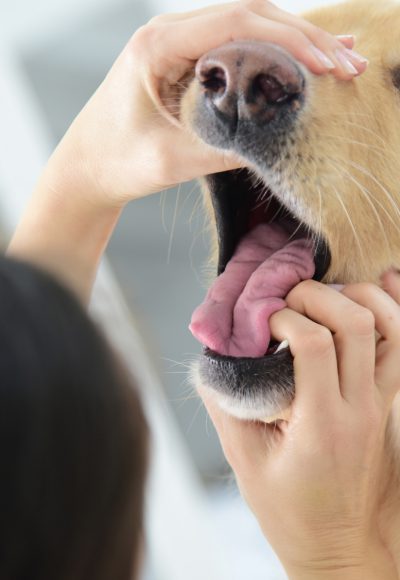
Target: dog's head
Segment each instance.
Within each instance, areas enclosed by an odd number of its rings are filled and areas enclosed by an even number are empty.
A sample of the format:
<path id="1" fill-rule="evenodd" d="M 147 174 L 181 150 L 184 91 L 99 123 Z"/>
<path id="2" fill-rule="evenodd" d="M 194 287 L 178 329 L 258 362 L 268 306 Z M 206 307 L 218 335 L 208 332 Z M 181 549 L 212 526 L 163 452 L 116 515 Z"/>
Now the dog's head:
<path id="1" fill-rule="evenodd" d="M 288 347 L 277 351 L 277 345 L 269 335 L 263 353 L 242 346 L 236 350 L 215 348 L 218 326 L 231 327 L 234 308 L 242 318 L 238 328 L 242 339 L 259 314 L 266 318 L 262 307 L 257 311 L 259 283 L 294 286 L 300 279 L 311 278 L 327 283 L 378 282 L 382 273 L 394 265 L 400 266 L 400 16 L 400 4 L 356 0 L 338 6 L 321 9 L 306 16 L 315 24 L 333 33 L 351 33 L 357 36 L 357 49 L 371 61 L 367 72 L 350 82 L 337 80 L 332 75 L 314 76 L 282 49 L 274 45 L 245 41 L 228 44 L 205 55 L 197 64 L 195 77 L 182 100 L 182 118 L 200 139 L 219 148 L 232 150 L 245 160 L 247 168 L 206 177 L 206 202 L 212 222 L 218 275 L 224 272 L 246 237 L 245 255 L 268 245 L 266 263 L 272 251 L 285 250 L 286 254 L 274 254 L 280 258 L 268 266 L 270 273 L 259 282 L 252 282 L 245 298 L 243 289 L 237 290 L 235 305 L 221 311 L 218 305 L 232 300 L 231 286 L 244 287 L 251 275 L 234 263 L 227 279 L 211 297 L 212 304 L 209 308 L 204 353 L 197 368 L 197 381 L 219 393 L 221 404 L 230 412 L 242 418 L 265 419 L 288 407 L 294 395 L 293 364 Z M 247 304 L 247 309 L 237 305 L 237 295 Z"/>

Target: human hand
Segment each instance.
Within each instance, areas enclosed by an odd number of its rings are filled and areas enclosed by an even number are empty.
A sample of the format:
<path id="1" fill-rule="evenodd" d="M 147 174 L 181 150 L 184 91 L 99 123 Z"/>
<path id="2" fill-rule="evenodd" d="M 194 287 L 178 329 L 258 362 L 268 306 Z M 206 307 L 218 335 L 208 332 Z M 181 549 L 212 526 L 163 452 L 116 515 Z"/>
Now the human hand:
<path id="1" fill-rule="evenodd" d="M 179 98 L 187 76 L 192 73 L 196 60 L 209 50 L 229 41 L 246 38 L 274 42 L 284 47 L 316 75 L 332 70 L 339 78 L 348 79 L 365 70 L 366 66 L 350 49 L 354 43 L 352 37 L 334 37 L 301 18 L 287 13 L 265 0 L 247 0 L 214 6 L 186 13 L 158 16 L 137 31 L 128 43 L 102 84 L 78 116 L 59 146 L 47 170 L 47 180 L 51 188 L 60 191 L 64 182 L 71 184 L 69 173 L 74 172 L 74 187 L 97 202 L 120 206 L 130 200 L 206 174 L 237 168 L 242 162 L 230 153 L 217 150 L 195 139 L 178 121 Z"/>
<path id="2" fill-rule="evenodd" d="M 287 297 L 287 308 L 273 315 L 270 320 L 272 334 L 278 340 L 288 339 L 294 361 L 296 393 L 289 422 L 270 425 L 240 421 L 225 414 L 219 407 L 211 393 L 205 390 L 201 392 L 219 435 L 226 456 L 236 475 L 239 487 L 257 518 L 264 533 L 277 553 L 291 578 L 341 578 L 397 578 L 390 555 L 383 546 L 378 527 L 378 513 L 389 478 L 389 460 L 385 443 L 385 434 L 392 403 L 400 387 L 399 364 L 400 336 L 400 308 L 392 298 L 381 289 L 370 284 L 349 285 L 339 292 L 315 281 L 305 281 L 294 288 Z M 397 298 L 400 298 L 400 284 L 397 284 Z M 375 329 L 379 334 L 379 341 L 375 337 Z"/>
<path id="3" fill-rule="evenodd" d="M 234 39 L 251 38 L 279 43 L 318 75 L 330 69 L 323 54 L 328 54 L 336 67 L 333 71 L 341 78 L 353 77 L 340 62 L 346 57 L 353 63 L 356 73 L 364 72 L 365 66 L 356 55 L 348 50 L 353 44 L 352 36 L 338 39 L 301 19 L 280 10 L 265 0 L 246 0 L 187 13 L 157 17 L 136 32 L 118 58 L 104 81 L 74 121 L 47 164 L 8 249 L 10 255 L 28 260 L 47 269 L 67 283 L 85 302 L 89 299 L 99 262 L 124 205 L 131 200 L 199 176 L 240 166 L 242 162 L 228 153 L 216 150 L 196 139 L 180 123 L 178 117 L 180 90 L 185 87 L 185 79 L 194 69 L 196 60 L 210 49 Z"/>

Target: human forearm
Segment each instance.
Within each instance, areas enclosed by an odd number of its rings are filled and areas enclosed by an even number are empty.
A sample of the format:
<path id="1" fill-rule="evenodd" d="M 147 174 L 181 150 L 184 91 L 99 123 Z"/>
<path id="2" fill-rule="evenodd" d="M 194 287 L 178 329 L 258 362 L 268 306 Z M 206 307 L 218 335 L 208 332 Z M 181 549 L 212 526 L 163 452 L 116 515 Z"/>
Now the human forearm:
<path id="1" fill-rule="evenodd" d="M 153 20 L 138 30 L 128 42 L 101 85 L 77 117 L 50 161 L 10 245 L 9 254 L 37 263 L 62 278 L 84 301 L 88 299 L 99 261 L 124 204 L 131 200 L 207 174 L 238 168 L 244 163 L 228 151 L 212 149 L 177 122 L 180 104 L 178 87 L 182 87 L 182 80 L 193 71 L 194 64 L 204 53 L 230 40 L 250 37 L 265 42 L 274 42 L 278 33 L 283 46 L 315 74 L 324 74 L 331 70 L 340 79 L 352 78 L 343 62 L 343 58 L 350 58 L 355 66 L 354 73 L 362 73 L 366 67 L 355 54 L 348 50 L 353 44 L 351 37 L 336 38 L 268 4 L 260 11 L 238 2 L 203 9 L 173 18 Z M 335 62 L 330 62 L 321 50 L 330 53 Z M 342 65 L 334 56 L 339 52 L 342 56 Z M 293 43 L 293 33 L 297 34 L 298 42 Z"/>
<path id="2" fill-rule="evenodd" d="M 63 157 L 59 148 L 53 156 L 40 179 L 8 248 L 8 254 L 17 258 L 29 261 L 47 270 L 59 278 L 75 292 L 85 304 L 89 299 L 99 262 L 121 212 L 121 207 L 99 202 L 99 196 L 92 191 L 93 185 L 86 179 L 79 162 L 75 162 L 70 156 Z M 68 158 L 68 164 L 63 160 Z"/>

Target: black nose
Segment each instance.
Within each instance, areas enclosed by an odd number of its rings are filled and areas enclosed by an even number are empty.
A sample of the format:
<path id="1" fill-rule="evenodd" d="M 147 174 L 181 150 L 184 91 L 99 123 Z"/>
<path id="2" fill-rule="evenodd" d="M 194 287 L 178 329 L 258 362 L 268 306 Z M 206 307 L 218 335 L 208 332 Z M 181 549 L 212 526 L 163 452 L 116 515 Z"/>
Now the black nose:
<path id="1" fill-rule="evenodd" d="M 196 68 L 196 76 L 202 87 L 204 100 L 213 110 L 216 115 L 230 125 L 234 125 L 243 120 L 259 123 L 268 123 L 276 118 L 282 108 L 291 106 L 295 111 L 299 108 L 305 85 L 305 79 L 298 65 L 283 51 L 277 46 L 265 43 L 252 41 L 237 41 L 222 46 L 209 52 L 198 61 Z"/>

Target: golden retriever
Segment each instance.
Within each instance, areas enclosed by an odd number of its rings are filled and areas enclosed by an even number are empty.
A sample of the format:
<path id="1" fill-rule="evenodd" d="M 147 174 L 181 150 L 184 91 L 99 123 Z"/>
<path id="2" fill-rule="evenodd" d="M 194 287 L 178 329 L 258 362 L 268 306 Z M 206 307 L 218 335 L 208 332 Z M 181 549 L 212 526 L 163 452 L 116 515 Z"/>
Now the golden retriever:
<path id="1" fill-rule="evenodd" d="M 341 284 L 365 281 L 378 283 L 383 272 L 394 266 L 400 267 L 400 4 L 387 0 L 355 0 L 338 5 L 319 9 L 305 15 L 313 23 L 335 34 L 356 34 L 357 50 L 371 61 L 367 72 L 350 82 L 337 80 L 333 75 L 314 76 L 279 47 L 248 41 L 233 43 L 206 55 L 197 64 L 196 75 L 182 99 L 181 117 L 197 137 L 217 147 L 232 149 L 248 162 L 248 168 L 206 177 L 205 197 L 215 249 L 213 257 L 220 275 L 214 283 L 204 304 L 195 312 L 191 327 L 206 348 L 194 371 L 195 381 L 214 390 L 222 407 L 239 418 L 270 420 L 284 417 L 294 395 L 292 358 L 286 344 L 278 345 L 264 329 L 266 317 L 277 308 L 288 291 L 300 281 L 312 277 L 325 283 Z M 385 505 L 382 509 L 382 532 L 400 569 L 400 498 L 399 473 L 394 467 L 381 483 L 387 490 Z M 388 433 L 391 449 L 400 449 L 400 403 L 397 396 Z M 245 265 L 249 260 L 263 266 L 262 277 Z"/>

